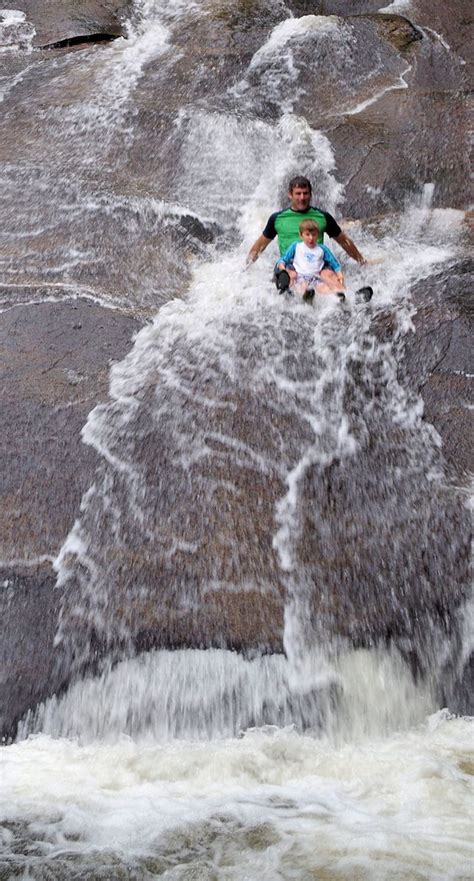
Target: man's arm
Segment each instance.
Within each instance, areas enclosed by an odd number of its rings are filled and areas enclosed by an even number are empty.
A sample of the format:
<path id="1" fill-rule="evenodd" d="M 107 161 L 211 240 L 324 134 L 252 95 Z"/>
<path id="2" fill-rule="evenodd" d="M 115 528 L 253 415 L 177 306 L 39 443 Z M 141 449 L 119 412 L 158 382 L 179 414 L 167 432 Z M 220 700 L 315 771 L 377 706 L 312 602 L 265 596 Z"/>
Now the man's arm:
<path id="1" fill-rule="evenodd" d="M 367 262 L 366 260 L 350 237 L 342 231 L 340 234 L 334 237 L 334 239 L 346 252 L 346 253 L 360 264 L 364 264 Z"/>
<path id="2" fill-rule="evenodd" d="M 252 246 L 248 254 L 247 259 L 247 264 L 255 262 L 263 251 L 265 250 L 272 240 L 273 239 L 268 238 L 262 234 L 258 238 Z"/>

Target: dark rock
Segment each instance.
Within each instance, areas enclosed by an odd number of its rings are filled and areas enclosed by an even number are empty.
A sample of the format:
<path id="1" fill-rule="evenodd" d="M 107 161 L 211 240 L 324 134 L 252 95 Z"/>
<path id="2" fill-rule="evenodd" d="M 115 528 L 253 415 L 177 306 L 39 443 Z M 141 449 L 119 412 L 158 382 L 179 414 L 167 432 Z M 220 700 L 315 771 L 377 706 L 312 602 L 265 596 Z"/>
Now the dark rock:
<path id="1" fill-rule="evenodd" d="M 117 35 L 115 35 L 108 33 L 90 33 L 89 35 L 81 34 L 77 36 L 59 40 L 42 46 L 43 49 L 67 49 L 76 47 L 78 48 L 90 44 L 105 42 L 109 42 L 115 39 Z"/>
<path id="2" fill-rule="evenodd" d="M 423 39 L 423 35 L 421 31 L 413 25 L 411 21 L 401 15 L 379 14 L 370 16 L 374 22 L 382 38 L 393 45 L 402 54 L 408 52 L 414 43 Z"/>
<path id="3" fill-rule="evenodd" d="M 323 15 L 327 16 L 332 15 L 345 16 L 361 14 L 365 14 L 376 11 L 387 4 L 384 0 L 287 0 L 286 4 L 291 11 L 295 16 L 314 15 Z"/>
<path id="4" fill-rule="evenodd" d="M 82 443 L 80 431 L 95 403 L 107 396 L 111 358 L 120 359 L 131 345 L 130 338 L 140 324 L 134 319 L 83 300 L 12 307 L 0 314 L 0 341 L 2 360 L 0 402 L 3 428 L 0 443 L 1 472 L 4 476 L 1 493 L 0 516 L 2 540 L 0 554 L 2 560 L 32 560 L 57 553 L 75 518 L 83 492 L 88 488 L 96 459 L 91 449 Z"/>
<path id="5" fill-rule="evenodd" d="M 472 298 L 472 262 L 464 261 L 417 284 L 411 292 L 417 310 L 413 318 L 415 333 L 404 338 L 402 370 L 412 385 L 419 390 L 425 403 L 425 418 L 434 425 L 442 438 L 444 455 L 458 479 L 464 480 L 474 469 L 474 458 L 472 445 L 474 392 L 472 374 L 472 342 L 474 326 L 474 312 Z"/>
<path id="6" fill-rule="evenodd" d="M 470 76 L 473 62 L 472 51 L 472 39 L 473 13 L 472 6 L 461 1 L 449 4 L 445 3 L 444 0 L 432 0 L 428 3 L 423 0 L 414 0 L 410 5 L 410 17 L 425 29 L 427 33 L 437 42 L 446 44 L 453 55 L 457 55 L 464 62 L 466 69 L 466 81 Z"/>
<path id="7" fill-rule="evenodd" d="M 348 215 L 368 217 L 402 208 L 407 192 L 420 192 L 426 183 L 435 184 L 433 206 L 467 208 L 466 176 L 469 166 L 467 131 L 468 110 L 464 68 L 460 60 L 434 36 L 399 16 L 374 16 L 364 17 L 381 39 L 392 46 L 403 63 L 397 73 L 392 61 L 392 71 L 386 81 L 378 84 L 369 77 L 367 81 L 371 91 L 365 95 L 366 105 L 355 98 L 348 112 L 360 105 L 357 113 L 349 112 L 344 119 L 324 124 L 305 100 L 305 107 L 310 117 L 326 130 L 335 150 L 338 177 L 345 182 L 345 211 Z M 422 126 L 415 125 L 414 120 L 424 120 Z M 367 31 L 367 46 L 371 38 Z"/>
<path id="8" fill-rule="evenodd" d="M 456 482 L 464 485 L 474 466 L 472 443 L 473 422 L 472 337 L 473 330 L 472 283 L 472 262 L 464 259 L 415 285 L 410 293 L 417 310 L 413 316 L 414 332 L 399 337 L 395 313 L 378 313 L 374 329 L 380 340 L 389 341 L 394 345 L 401 379 L 405 385 L 413 389 L 422 396 L 424 403 L 424 418 L 435 427 L 441 438 L 444 459 Z"/>
<path id="9" fill-rule="evenodd" d="M 60 671 L 56 664 L 54 641 L 62 591 L 55 588 L 56 577 L 50 564 L 44 563 L 33 567 L 17 566 L 1 566 L 0 571 L 0 616 L 1 624 L 0 657 L 0 736 L 9 740 L 15 733 L 15 725 L 28 709 L 61 688 L 62 682 Z"/>
<path id="10" fill-rule="evenodd" d="M 53 3 L 48 0 L 5 0 L 1 8 L 19 10 L 25 13 L 27 21 L 35 27 L 36 33 L 33 40 L 33 45 L 40 48 L 74 45 L 84 42 L 98 41 L 114 38 L 125 35 L 124 24 L 126 14 L 130 11 L 131 5 L 127 0 L 78 0 L 64 0 L 60 3 Z"/>
<path id="11" fill-rule="evenodd" d="M 0 404 L 1 410 L 0 470 L 2 475 L 0 502 L 1 566 L 0 574 L 1 668 L 0 729 L 4 735 L 11 735 L 16 721 L 32 706 L 60 688 L 66 673 L 53 646 L 57 625 L 61 591 L 55 587 L 56 577 L 49 562 L 58 552 L 78 513 L 81 497 L 92 481 L 96 459 L 95 453 L 81 441 L 81 430 L 91 409 L 107 395 L 110 358 L 121 358 L 130 346 L 130 338 L 139 325 L 137 320 L 82 300 L 13 306 L 0 314 L 0 346 L 2 357 Z"/>
<path id="12" fill-rule="evenodd" d="M 445 691 L 443 703 L 454 713 L 461 715 L 472 716 L 473 712 L 474 678 L 474 652 L 471 652 L 462 666 L 461 675 L 455 670 L 452 671 L 449 684 Z"/>

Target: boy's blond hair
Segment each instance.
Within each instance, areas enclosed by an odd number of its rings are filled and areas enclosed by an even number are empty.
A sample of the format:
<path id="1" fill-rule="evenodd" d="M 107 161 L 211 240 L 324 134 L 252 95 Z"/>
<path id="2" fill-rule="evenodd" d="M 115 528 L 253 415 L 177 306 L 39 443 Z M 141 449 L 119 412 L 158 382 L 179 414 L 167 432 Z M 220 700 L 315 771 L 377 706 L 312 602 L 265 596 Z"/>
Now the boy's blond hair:
<path id="1" fill-rule="evenodd" d="M 299 230 L 300 234 L 304 231 L 313 231 L 319 234 L 320 230 L 318 224 L 314 220 L 306 219 L 301 222 L 299 226 Z"/>

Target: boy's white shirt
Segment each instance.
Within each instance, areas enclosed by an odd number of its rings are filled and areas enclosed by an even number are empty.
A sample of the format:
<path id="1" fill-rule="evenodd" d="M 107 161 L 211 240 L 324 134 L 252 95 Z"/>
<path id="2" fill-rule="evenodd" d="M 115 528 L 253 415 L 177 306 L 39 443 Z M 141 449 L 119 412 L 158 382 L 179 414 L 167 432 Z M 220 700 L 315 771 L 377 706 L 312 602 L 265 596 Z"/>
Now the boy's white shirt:
<path id="1" fill-rule="evenodd" d="M 318 244 L 313 248 L 309 248 L 303 241 L 297 244 L 293 261 L 293 266 L 298 275 L 310 276 L 318 275 L 324 266 L 324 253 L 322 248 Z"/>

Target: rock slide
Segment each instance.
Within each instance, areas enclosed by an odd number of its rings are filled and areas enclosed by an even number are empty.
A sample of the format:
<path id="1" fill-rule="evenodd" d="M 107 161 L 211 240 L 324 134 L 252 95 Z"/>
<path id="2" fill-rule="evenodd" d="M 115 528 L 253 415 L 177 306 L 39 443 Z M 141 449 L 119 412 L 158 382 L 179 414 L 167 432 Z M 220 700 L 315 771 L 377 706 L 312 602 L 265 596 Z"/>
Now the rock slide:
<path id="1" fill-rule="evenodd" d="M 109 479 L 106 466 L 81 439 L 81 429 L 96 404 L 107 401 L 110 366 L 129 352 L 133 335 L 154 312 L 157 296 L 165 300 L 185 289 L 192 264 L 214 248 L 224 248 L 236 233 L 218 219 L 178 212 L 163 221 L 163 205 L 171 204 L 181 169 L 176 160 L 184 130 L 169 124 L 182 101 L 198 100 L 205 79 L 208 105 L 226 111 L 226 87 L 245 74 L 258 48 L 288 13 L 275 4 L 206 3 L 209 15 L 176 22 L 172 45 L 183 55 L 173 74 L 174 89 L 167 88 L 166 65 L 173 64 L 169 54 L 150 59 L 142 87 L 136 86 L 132 108 L 120 94 L 121 127 L 98 126 L 92 111 L 85 130 L 70 120 L 75 97 L 87 106 L 94 89 L 87 77 L 88 47 L 74 54 L 75 44 L 124 36 L 130 4 L 86 2 L 57 4 L 17 1 L 1 8 L 21 10 L 35 29 L 33 53 L 7 52 L 0 63 L 15 86 L 4 95 L 1 155 L 9 204 L 2 250 L 0 336 L 3 359 L 1 468 L 2 612 L 2 731 L 10 736 L 23 713 L 68 681 L 67 663 L 58 665 L 53 646 L 59 610 L 73 622 L 77 612 L 56 586 L 51 564 L 80 513 L 81 497 L 94 483 Z M 301 68 L 312 70 L 294 110 L 328 135 L 336 154 L 336 176 L 345 186 L 344 215 L 374 218 L 403 210 L 406 194 L 433 180 L 435 206 L 466 209 L 466 70 L 465 15 L 457 3 L 448 17 L 443 3 L 414 4 L 408 16 L 378 12 L 382 3 L 296 2 L 289 3 L 294 15 L 343 16 L 347 38 L 346 53 L 315 66 L 302 47 Z M 265 477 L 256 469 L 231 471 L 225 477 L 234 487 L 221 500 L 228 514 L 220 530 L 215 510 L 203 514 L 194 540 L 207 546 L 201 569 L 188 568 L 185 549 L 170 556 L 144 546 L 130 524 L 122 523 L 120 550 L 113 551 L 113 526 L 99 506 L 88 514 L 90 530 L 102 516 L 105 539 L 97 555 L 116 590 L 106 595 L 110 615 L 133 636 L 116 653 L 159 647 L 217 645 L 241 651 L 282 651 L 284 605 L 293 587 L 281 570 L 271 540 L 275 505 L 285 489 L 278 472 Z M 465 513 L 454 489 L 449 489 L 432 516 L 433 559 L 416 558 L 412 572 L 423 573 L 424 588 L 414 597 L 364 539 L 365 518 L 352 531 L 354 547 L 328 561 L 324 536 L 313 523 L 315 506 L 347 533 L 357 518 L 351 500 L 362 497 L 377 508 L 385 496 L 375 477 L 383 466 L 384 451 L 371 442 L 366 448 L 358 471 L 350 476 L 337 461 L 324 472 L 308 472 L 304 509 L 304 542 L 296 549 L 309 581 L 326 580 L 338 593 L 314 593 L 310 614 L 333 634 L 363 646 L 393 641 L 420 645 L 412 664 L 420 669 L 426 645 L 428 619 L 449 635 L 465 597 L 469 534 Z M 468 437 L 470 415 L 468 345 L 472 317 L 467 310 L 468 264 L 460 258 L 449 270 L 419 282 L 413 291 L 415 333 L 396 340 L 391 316 L 378 316 L 376 334 L 392 342 L 400 359 L 400 380 L 424 398 L 426 419 L 442 437 L 442 458 L 454 485 L 464 483 L 471 465 Z M 143 389 L 144 401 L 136 426 L 137 458 L 150 485 L 163 484 L 155 516 L 186 523 L 187 512 L 197 504 L 185 476 L 166 497 L 170 437 L 145 418 L 156 392 L 152 381 Z M 248 394 L 246 337 L 242 330 L 236 337 L 242 350 L 240 382 L 216 377 L 216 395 L 235 405 L 221 431 L 248 444 L 261 430 L 269 447 L 280 433 L 290 445 L 291 428 Z M 246 88 L 264 118 L 274 119 L 280 110 L 267 94 L 260 99 L 261 77 L 273 62 L 264 58 L 258 74 L 249 71 Z M 215 586 L 200 608 L 184 615 L 168 586 L 178 581 L 185 592 L 210 582 Z M 177 279 L 169 272 L 160 244 L 181 241 L 186 240 L 186 265 Z M 80 165 L 86 134 L 92 130 L 96 144 L 104 143 L 102 161 Z M 71 133 L 68 144 L 47 148 L 62 113 Z M 97 641 L 97 656 L 110 649 L 109 637 L 85 626 L 81 639 Z M 446 521 L 457 525 L 452 554 L 443 556 Z M 376 537 L 390 544 L 392 529 L 400 527 L 394 513 Z M 405 468 L 399 437 L 392 437 L 393 467 Z M 206 411 L 196 405 L 188 417 L 205 431 Z M 43 181 L 40 202 L 29 201 L 37 180 Z M 243 549 L 237 560 L 230 551 L 230 533 Z M 188 382 L 197 395 L 200 362 Z M 117 498 L 126 506 L 126 486 L 116 486 Z M 387 603 L 389 581 L 397 595 L 397 604 Z M 158 272 L 169 294 L 156 294 Z M 355 96 L 349 79 L 356 70 L 359 86 Z M 39 50 L 52 47 L 33 71 Z M 73 54 L 77 60 L 74 80 L 69 79 Z M 88 222 L 77 206 L 90 205 Z M 133 120 L 133 138 L 122 141 Z M 135 596 L 134 584 L 147 587 Z M 71 241 L 79 253 L 70 258 Z M 381 587 L 379 571 L 389 580 Z"/>

